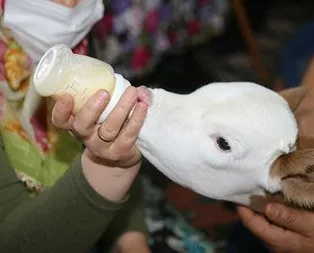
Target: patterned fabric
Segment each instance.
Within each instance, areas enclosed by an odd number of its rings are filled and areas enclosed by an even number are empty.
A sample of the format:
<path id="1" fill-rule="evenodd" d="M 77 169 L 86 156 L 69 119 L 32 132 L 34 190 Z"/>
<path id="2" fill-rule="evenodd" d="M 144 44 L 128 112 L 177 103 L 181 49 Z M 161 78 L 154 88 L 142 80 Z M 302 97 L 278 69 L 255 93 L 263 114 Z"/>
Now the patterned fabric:
<path id="1" fill-rule="evenodd" d="M 35 67 L 31 60 L 21 47 L 11 36 L 9 31 L 3 28 L 2 22 L 3 16 L 3 12 L 0 8 L 1 13 L 0 38 L 0 53 L 1 57 L 0 66 L 0 130 L 5 148 L 12 165 L 15 169 L 19 178 L 27 185 L 30 190 L 37 192 L 41 192 L 45 187 L 53 185 L 58 178 L 62 175 L 72 162 L 73 158 L 81 151 L 81 144 L 73 138 L 67 133 L 57 130 L 53 125 L 50 120 L 53 103 L 52 99 L 44 99 L 40 101 L 31 84 L 31 78 Z M 87 54 L 88 43 L 85 38 L 74 50 L 76 53 Z M 1 1 L 1 6 L 4 6 L 5 1 Z"/>
<path id="2" fill-rule="evenodd" d="M 208 238 L 206 234 L 195 228 L 189 223 L 189 219 L 177 210 L 169 201 L 165 199 L 164 192 L 158 187 L 152 183 L 149 177 L 144 177 L 145 206 L 146 210 L 146 222 L 149 233 L 149 242 L 153 253 L 210 253 L 216 252 L 217 244 Z"/>
<path id="3" fill-rule="evenodd" d="M 270 253 L 266 246 L 247 229 L 243 225 L 239 220 L 237 214 L 229 207 L 222 202 L 206 198 L 178 185 L 171 183 L 167 186 L 165 190 L 157 185 L 152 183 L 152 176 L 144 175 L 144 182 L 145 199 L 146 217 L 146 221 L 149 233 L 149 241 L 153 253 L 250 253 L 254 252 L 259 253 Z"/>
<path id="4" fill-rule="evenodd" d="M 216 35 L 222 32 L 224 25 L 224 18 L 228 10 L 228 0 L 132 0 L 112 0 L 110 1 L 105 1 L 106 10 L 103 18 L 95 27 L 94 32 L 96 39 L 94 45 L 97 53 L 97 57 L 113 65 L 116 71 L 129 77 L 141 74 L 152 69 L 161 54 L 171 49 L 177 50 L 185 46 L 194 45 L 203 42 Z"/>

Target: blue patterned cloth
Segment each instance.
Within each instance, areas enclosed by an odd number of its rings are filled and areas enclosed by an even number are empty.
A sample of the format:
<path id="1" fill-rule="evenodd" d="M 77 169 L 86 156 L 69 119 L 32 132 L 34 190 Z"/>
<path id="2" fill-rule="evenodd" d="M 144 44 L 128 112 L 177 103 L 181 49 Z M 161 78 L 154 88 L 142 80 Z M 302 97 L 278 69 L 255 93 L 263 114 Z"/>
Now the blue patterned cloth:
<path id="1" fill-rule="evenodd" d="M 151 247 L 153 253 L 215 253 L 217 249 L 217 245 L 213 241 L 208 238 L 206 234 L 192 226 L 189 222 L 188 218 L 181 213 L 168 201 L 164 198 L 164 192 L 153 184 L 149 178 L 144 177 L 145 207 L 146 205 L 146 222 L 148 227 L 150 247 Z"/>

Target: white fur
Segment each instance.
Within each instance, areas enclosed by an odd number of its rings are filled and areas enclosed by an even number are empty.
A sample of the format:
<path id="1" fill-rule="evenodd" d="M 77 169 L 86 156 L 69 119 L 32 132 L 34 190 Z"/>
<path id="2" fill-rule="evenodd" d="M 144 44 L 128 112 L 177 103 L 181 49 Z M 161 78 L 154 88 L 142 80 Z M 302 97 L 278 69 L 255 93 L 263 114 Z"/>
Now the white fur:
<path id="1" fill-rule="evenodd" d="M 159 170 L 172 180 L 205 196 L 217 199 L 233 201 L 242 204 L 248 204 L 249 198 L 252 194 L 264 195 L 264 190 L 275 192 L 280 189 L 280 182 L 271 180 L 269 176 L 271 165 L 276 158 L 282 154 L 291 152 L 295 146 L 297 134 L 297 126 L 296 121 L 286 101 L 278 94 L 268 89 L 253 83 L 243 82 L 233 82 L 231 83 L 214 83 L 205 86 L 188 95 L 180 95 L 168 92 L 162 89 L 152 89 L 153 101 L 149 109 L 148 116 L 141 131 L 137 144 L 144 156 Z M 216 143 L 216 136 L 222 136 L 228 141 L 231 147 L 231 152 L 220 151 Z"/>

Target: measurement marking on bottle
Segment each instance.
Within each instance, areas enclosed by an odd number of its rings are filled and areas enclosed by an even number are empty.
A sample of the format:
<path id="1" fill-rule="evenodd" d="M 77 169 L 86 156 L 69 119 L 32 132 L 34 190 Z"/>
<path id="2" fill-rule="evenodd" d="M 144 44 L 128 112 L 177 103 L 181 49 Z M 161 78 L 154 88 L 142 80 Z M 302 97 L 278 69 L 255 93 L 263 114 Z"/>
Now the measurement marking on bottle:
<path id="1" fill-rule="evenodd" d="M 79 96 L 83 97 L 80 99 L 84 102 L 87 101 L 88 97 L 86 94 L 88 90 L 86 87 L 83 89 L 81 89 L 81 87 L 80 83 L 74 80 L 69 84 L 67 85 L 65 90 L 69 93 L 74 96 Z"/>

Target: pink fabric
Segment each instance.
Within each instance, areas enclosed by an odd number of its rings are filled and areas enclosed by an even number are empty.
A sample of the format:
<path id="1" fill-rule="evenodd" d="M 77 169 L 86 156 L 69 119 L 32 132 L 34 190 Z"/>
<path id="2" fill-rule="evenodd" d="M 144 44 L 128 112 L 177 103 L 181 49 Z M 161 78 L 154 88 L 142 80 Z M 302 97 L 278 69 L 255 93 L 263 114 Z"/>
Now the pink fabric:
<path id="1" fill-rule="evenodd" d="M 4 13 L 5 10 L 5 6 L 6 0 L 0 0 L 1 9 L 2 9 Z"/>

